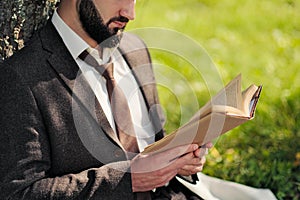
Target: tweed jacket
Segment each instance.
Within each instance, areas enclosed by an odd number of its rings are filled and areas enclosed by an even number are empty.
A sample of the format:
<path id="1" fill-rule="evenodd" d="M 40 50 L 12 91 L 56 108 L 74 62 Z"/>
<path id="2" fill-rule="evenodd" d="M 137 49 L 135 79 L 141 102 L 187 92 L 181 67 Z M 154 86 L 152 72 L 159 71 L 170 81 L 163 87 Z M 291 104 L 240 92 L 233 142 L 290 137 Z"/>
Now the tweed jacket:
<path id="1" fill-rule="evenodd" d="M 0 157 L 0 199 L 133 199 L 129 162 L 126 158 L 121 146 L 115 137 L 102 109 L 95 110 L 93 93 L 51 22 L 49 22 L 43 29 L 36 34 L 26 47 L 4 62 L 0 67 Z M 124 34 L 119 50 L 132 70 L 141 90 L 148 108 L 150 117 L 156 132 L 156 139 L 163 137 L 162 127 L 163 118 L 158 108 L 159 103 L 152 69 L 148 52 L 141 40 L 130 34 Z"/>

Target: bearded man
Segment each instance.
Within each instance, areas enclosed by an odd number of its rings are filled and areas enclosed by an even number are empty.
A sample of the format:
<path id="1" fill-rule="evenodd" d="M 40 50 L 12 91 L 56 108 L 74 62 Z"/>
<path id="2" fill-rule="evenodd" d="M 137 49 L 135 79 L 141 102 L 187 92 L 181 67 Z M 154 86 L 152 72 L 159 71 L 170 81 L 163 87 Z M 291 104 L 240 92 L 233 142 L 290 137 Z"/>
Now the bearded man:
<path id="1" fill-rule="evenodd" d="M 164 152 L 151 155 L 140 154 L 146 146 L 163 137 L 163 117 L 159 105 L 153 72 L 148 51 L 144 44 L 138 37 L 123 32 L 127 23 L 135 18 L 135 0 L 61 0 L 57 10 L 44 28 L 38 32 L 24 48 L 0 66 L 1 97 L 0 126 L 1 157 L 0 162 L 0 199 L 117 199 L 201 199 L 184 188 L 173 178 L 177 175 L 189 176 L 202 170 L 205 159 L 203 152 L 212 145 L 210 144 L 202 148 L 195 144 L 178 147 Z M 104 74 L 109 72 L 108 65 L 113 73 L 107 79 Z"/>

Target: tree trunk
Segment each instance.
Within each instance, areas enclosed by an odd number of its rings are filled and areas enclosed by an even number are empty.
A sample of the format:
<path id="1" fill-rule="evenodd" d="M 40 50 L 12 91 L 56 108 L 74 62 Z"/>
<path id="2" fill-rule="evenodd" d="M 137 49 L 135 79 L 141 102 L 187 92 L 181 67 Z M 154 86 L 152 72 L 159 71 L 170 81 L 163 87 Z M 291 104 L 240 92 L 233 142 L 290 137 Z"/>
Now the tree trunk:
<path id="1" fill-rule="evenodd" d="M 31 37 L 33 33 L 43 26 L 52 14 L 56 4 L 59 0 L 0 0 L 0 62 L 12 55 L 15 52 L 23 48 L 26 43 Z"/>

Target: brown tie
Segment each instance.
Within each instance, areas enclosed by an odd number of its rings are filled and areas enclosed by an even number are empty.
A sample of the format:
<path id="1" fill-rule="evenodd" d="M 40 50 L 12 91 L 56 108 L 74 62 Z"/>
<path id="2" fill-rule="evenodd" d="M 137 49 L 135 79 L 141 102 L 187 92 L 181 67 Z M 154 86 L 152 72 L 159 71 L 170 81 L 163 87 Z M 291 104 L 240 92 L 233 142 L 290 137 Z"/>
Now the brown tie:
<path id="1" fill-rule="evenodd" d="M 119 88 L 115 79 L 114 80 L 113 69 L 113 63 L 111 62 L 103 65 L 99 65 L 95 59 L 85 51 L 85 53 L 80 55 L 80 58 L 89 64 L 95 67 L 95 68 L 106 80 L 106 85 L 109 98 L 111 106 L 113 116 L 115 121 L 118 137 L 124 149 L 129 152 L 138 153 L 139 151 L 132 120 L 127 100 L 123 92 L 120 87 Z M 100 103 L 97 101 L 96 99 L 96 103 Z"/>

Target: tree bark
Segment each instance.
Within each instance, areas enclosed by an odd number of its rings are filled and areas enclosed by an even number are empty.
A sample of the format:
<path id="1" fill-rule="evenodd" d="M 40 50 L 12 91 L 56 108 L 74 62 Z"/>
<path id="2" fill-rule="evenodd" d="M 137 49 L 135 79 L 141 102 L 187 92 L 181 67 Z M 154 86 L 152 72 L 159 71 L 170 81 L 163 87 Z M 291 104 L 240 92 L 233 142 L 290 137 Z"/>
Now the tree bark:
<path id="1" fill-rule="evenodd" d="M 17 51 L 24 47 L 35 31 L 36 31 L 43 26 L 52 14 L 54 9 L 56 5 L 59 0 L 0 0 L 0 62 L 2 62 L 7 58 Z"/>

